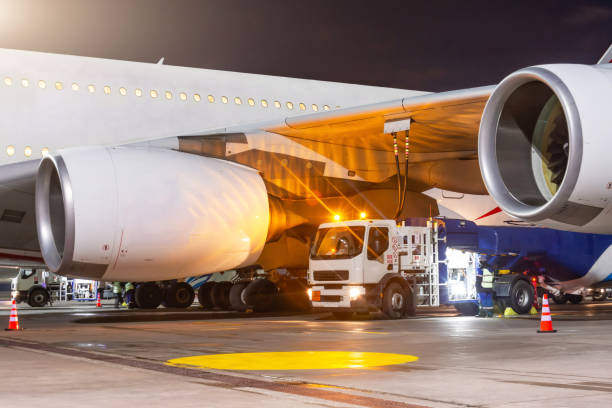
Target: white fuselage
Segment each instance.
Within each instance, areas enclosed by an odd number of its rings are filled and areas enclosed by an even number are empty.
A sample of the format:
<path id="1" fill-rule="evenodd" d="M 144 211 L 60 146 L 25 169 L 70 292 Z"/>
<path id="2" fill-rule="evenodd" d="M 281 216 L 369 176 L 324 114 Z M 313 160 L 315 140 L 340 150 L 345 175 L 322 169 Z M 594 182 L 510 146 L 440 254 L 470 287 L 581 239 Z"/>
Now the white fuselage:
<path id="1" fill-rule="evenodd" d="M 223 132 L 225 128 L 242 125 L 279 121 L 286 117 L 363 104 L 420 94 L 420 92 L 318 81 L 112 60 L 2 49 L 0 53 L 0 111 L 3 119 L 0 123 L 0 165 L 31 159 L 39 159 L 44 153 L 75 146 L 102 145 L 108 146 L 139 142 L 172 136 L 209 133 L 215 131 Z"/>

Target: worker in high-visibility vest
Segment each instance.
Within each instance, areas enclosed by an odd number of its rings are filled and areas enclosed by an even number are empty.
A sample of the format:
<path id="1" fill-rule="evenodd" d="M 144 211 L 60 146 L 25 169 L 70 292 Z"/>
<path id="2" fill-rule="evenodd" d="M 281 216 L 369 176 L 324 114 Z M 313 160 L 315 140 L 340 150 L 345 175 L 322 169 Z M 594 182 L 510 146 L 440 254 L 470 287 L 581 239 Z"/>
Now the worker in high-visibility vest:
<path id="1" fill-rule="evenodd" d="M 131 282 L 127 282 L 125 285 L 125 291 L 126 297 L 125 302 L 127 303 L 127 307 L 131 309 L 135 307 L 135 300 L 134 296 L 135 290 L 135 285 Z"/>
<path id="2" fill-rule="evenodd" d="M 493 282 L 494 274 L 484 267 L 477 267 L 476 283 L 476 287 L 479 298 L 479 317 L 493 317 Z"/>
<path id="3" fill-rule="evenodd" d="M 113 282 L 113 291 L 115 298 L 114 308 L 118 308 L 123 302 L 122 291 L 121 282 Z"/>

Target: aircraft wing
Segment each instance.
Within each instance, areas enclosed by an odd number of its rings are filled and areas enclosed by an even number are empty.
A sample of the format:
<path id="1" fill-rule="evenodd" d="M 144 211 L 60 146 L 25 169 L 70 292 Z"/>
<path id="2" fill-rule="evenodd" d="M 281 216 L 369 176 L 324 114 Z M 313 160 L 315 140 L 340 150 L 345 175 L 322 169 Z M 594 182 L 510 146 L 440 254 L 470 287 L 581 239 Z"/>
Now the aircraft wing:
<path id="1" fill-rule="evenodd" d="M 487 194 L 481 179 L 477 157 L 477 142 L 480 119 L 485 103 L 495 86 L 487 86 L 456 91 L 428 94 L 380 103 L 353 107 L 286 118 L 283 122 L 225 129 L 226 134 L 255 133 L 260 131 L 290 139 L 292 144 L 284 149 L 278 147 L 284 143 L 269 137 L 256 134 L 242 141 L 250 146 L 241 148 L 235 143 L 228 142 L 234 149 L 228 148 L 225 157 L 259 169 L 269 182 L 296 197 L 306 196 L 306 184 L 318 184 L 310 181 L 317 175 L 326 176 L 327 180 L 314 187 L 326 197 L 325 189 L 332 179 L 353 180 L 353 191 L 356 185 L 388 182 L 391 186 L 397 173 L 393 152 L 393 140 L 391 135 L 384 133 L 384 123 L 408 118 L 412 119 L 409 132 L 409 168 L 408 177 L 411 191 L 422 191 L 433 187 L 473 194 Z M 248 154 L 243 151 L 249 149 L 274 151 L 275 155 Z M 400 132 L 398 139 L 401 157 L 403 162 L 404 133 Z M 282 163 L 276 168 L 262 168 L 262 163 L 271 165 L 276 161 Z M 279 174 L 278 167 L 288 168 L 289 174 Z M 335 185 L 329 195 L 342 188 Z M 300 149 L 306 151 L 310 156 L 304 154 Z"/>

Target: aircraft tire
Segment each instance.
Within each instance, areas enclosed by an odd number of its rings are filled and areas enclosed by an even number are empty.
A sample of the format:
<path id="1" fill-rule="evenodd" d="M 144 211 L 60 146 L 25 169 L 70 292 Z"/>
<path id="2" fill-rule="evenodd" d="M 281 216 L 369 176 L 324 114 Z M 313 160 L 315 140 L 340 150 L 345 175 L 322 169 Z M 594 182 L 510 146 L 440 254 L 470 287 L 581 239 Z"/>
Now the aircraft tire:
<path id="1" fill-rule="evenodd" d="M 211 288 L 210 295 L 212 303 L 214 307 L 223 310 L 227 310 L 230 308 L 230 304 L 229 293 L 232 285 L 231 282 L 224 281 L 222 282 L 218 282 Z"/>
<path id="2" fill-rule="evenodd" d="M 554 304 L 564 304 L 569 300 L 569 296 L 565 294 L 561 294 L 557 295 L 553 295 L 551 296 L 553 301 L 556 303 Z"/>
<path id="3" fill-rule="evenodd" d="M 168 286 L 165 291 L 164 301 L 161 303 L 166 307 L 188 308 L 193 302 L 195 295 L 193 288 L 188 283 L 184 282 L 179 282 L 177 283 L 173 283 Z"/>
<path id="4" fill-rule="evenodd" d="M 593 296 L 592 297 L 593 301 L 603 301 L 607 298 L 605 290 L 601 291 L 597 291 L 597 290 L 593 292 Z"/>
<path id="5" fill-rule="evenodd" d="M 136 304 L 139 308 L 148 309 L 154 309 L 158 307 L 161 303 L 163 293 L 161 288 L 158 284 L 151 282 L 147 282 L 145 283 L 139 284 L 136 288 L 134 295 Z"/>
<path id="6" fill-rule="evenodd" d="M 252 307 L 255 312 L 267 312 L 272 311 L 277 304 L 278 298 L 278 289 L 274 283 L 267 279 L 256 279 L 251 281 L 244 291 L 244 298 L 247 304 Z"/>
<path id="7" fill-rule="evenodd" d="M 212 289 L 216 284 L 216 282 L 212 282 L 208 281 L 210 282 L 206 282 L 199 287 L 197 294 L 198 300 L 200 304 L 203 309 L 210 309 L 214 307 L 211 297 L 211 293 Z"/>
<path id="8" fill-rule="evenodd" d="M 406 293 L 400 284 L 396 282 L 392 282 L 384 289 L 382 312 L 390 319 L 399 319 L 405 314 L 406 304 Z"/>
<path id="9" fill-rule="evenodd" d="M 583 298 L 583 296 L 581 295 L 567 295 L 570 302 L 570 303 L 575 304 L 579 304 L 582 302 Z"/>
<path id="10" fill-rule="evenodd" d="M 230 304 L 232 309 L 240 312 L 244 312 L 249 308 L 244 298 L 244 293 L 246 288 L 250 283 L 250 281 L 241 281 L 233 284 L 229 292 L 229 296 Z"/>
<path id="11" fill-rule="evenodd" d="M 515 281 L 510 290 L 510 296 L 508 300 L 509 305 L 516 313 L 520 314 L 524 314 L 528 313 L 533 305 L 534 297 L 535 295 L 533 286 L 528 282 L 522 279 L 519 279 Z"/>

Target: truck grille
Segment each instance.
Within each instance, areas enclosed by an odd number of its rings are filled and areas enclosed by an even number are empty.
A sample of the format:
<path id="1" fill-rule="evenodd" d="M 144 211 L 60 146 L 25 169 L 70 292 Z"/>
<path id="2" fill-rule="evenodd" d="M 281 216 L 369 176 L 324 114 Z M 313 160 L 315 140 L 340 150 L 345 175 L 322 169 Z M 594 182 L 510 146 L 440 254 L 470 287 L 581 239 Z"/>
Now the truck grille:
<path id="1" fill-rule="evenodd" d="M 331 270 L 327 271 L 314 271 L 313 275 L 314 281 L 341 281 L 348 280 L 349 274 L 349 270 Z"/>
<path id="2" fill-rule="evenodd" d="M 340 302 L 343 300 L 342 296 L 338 295 L 321 295 L 320 297 L 320 301 L 323 302 Z"/>

